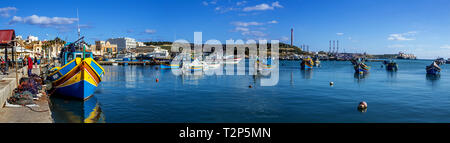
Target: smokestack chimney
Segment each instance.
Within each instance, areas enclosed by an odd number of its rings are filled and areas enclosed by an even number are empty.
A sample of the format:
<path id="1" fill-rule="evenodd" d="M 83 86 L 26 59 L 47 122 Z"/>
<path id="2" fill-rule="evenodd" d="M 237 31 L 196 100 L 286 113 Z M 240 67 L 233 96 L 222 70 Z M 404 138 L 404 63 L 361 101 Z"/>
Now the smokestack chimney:
<path id="1" fill-rule="evenodd" d="M 333 40 L 333 53 L 335 53 L 335 40 Z"/>
<path id="2" fill-rule="evenodd" d="M 337 39 L 337 49 L 336 53 L 339 53 L 339 41 Z"/>
<path id="3" fill-rule="evenodd" d="M 291 28 L 291 49 L 293 46 L 293 28 Z"/>
<path id="4" fill-rule="evenodd" d="M 331 39 L 329 42 L 329 53 L 331 53 Z"/>

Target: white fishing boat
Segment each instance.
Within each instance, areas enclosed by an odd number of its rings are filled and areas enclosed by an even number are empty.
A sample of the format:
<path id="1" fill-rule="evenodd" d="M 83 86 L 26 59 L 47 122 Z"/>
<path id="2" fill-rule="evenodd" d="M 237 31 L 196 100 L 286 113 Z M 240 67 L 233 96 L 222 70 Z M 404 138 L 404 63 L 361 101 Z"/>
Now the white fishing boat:
<path id="1" fill-rule="evenodd" d="M 242 59 L 243 58 L 232 56 L 234 55 L 228 55 L 230 56 L 225 56 L 223 59 L 224 63 L 227 64 L 238 64 Z"/>
<path id="2" fill-rule="evenodd" d="M 197 59 L 196 58 L 193 62 L 186 64 L 183 65 L 182 69 L 185 71 L 199 71 L 204 70 L 202 69 L 206 66 L 204 64 Z"/>

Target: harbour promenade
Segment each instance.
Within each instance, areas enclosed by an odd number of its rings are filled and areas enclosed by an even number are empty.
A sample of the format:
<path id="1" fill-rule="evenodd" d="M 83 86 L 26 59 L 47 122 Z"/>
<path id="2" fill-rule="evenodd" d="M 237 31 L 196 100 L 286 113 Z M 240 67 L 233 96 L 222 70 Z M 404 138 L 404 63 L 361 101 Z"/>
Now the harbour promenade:
<path id="1" fill-rule="evenodd" d="M 29 107 L 31 108 L 23 106 L 21 107 L 4 107 L 7 98 L 11 97 L 13 93 L 15 88 L 17 88 L 16 73 L 12 70 L 10 70 L 9 75 L 0 75 L 0 106 L 1 104 L 0 111 L 0 123 L 53 123 L 53 118 L 52 120 L 51 114 L 48 97 L 47 95 L 44 95 L 34 102 L 39 106 Z M 27 67 L 22 67 L 24 68 L 18 69 L 18 77 L 19 81 L 22 77 L 27 77 Z M 32 72 L 39 75 L 40 73 L 40 68 L 33 68 Z"/>

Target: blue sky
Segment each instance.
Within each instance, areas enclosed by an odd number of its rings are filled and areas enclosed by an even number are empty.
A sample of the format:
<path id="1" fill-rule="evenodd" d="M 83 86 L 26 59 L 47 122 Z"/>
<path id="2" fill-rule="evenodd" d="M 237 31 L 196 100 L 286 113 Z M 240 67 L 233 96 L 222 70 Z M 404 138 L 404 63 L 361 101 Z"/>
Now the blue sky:
<path id="1" fill-rule="evenodd" d="M 450 57 L 450 1 L 446 0 L 288 0 L 175 0 L 68 0 L 61 1 L 45 0 L 36 1 L 20 0 L 0 0 L 0 29 L 15 29 L 17 34 L 25 37 L 29 35 L 37 36 L 41 39 L 52 39 L 57 36 L 70 41 L 76 40 L 76 11 L 79 10 L 80 22 L 82 35 L 86 36 L 88 42 L 92 43 L 96 40 L 105 40 L 112 37 L 130 37 L 135 38 L 139 41 L 171 41 L 175 39 L 184 39 L 193 42 L 194 32 L 203 32 L 203 40 L 216 39 L 224 43 L 228 39 L 257 39 L 280 40 L 289 44 L 290 28 L 294 28 L 294 45 L 307 44 L 314 51 L 324 50 L 328 51 L 329 40 L 339 40 L 341 51 L 350 52 L 366 52 L 371 54 L 394 53 L 401 51 L 415 54 L 420 58 Z"/>

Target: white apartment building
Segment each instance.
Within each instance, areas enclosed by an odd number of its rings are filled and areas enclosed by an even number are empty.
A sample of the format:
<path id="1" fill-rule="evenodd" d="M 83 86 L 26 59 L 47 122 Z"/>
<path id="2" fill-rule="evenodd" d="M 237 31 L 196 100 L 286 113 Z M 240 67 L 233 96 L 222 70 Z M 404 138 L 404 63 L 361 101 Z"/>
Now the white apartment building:
<path id="1" fill-rule="evenodd" d="M 29 42 L 38 41 L 38 37 L 30 35 L 27 37 L 27 40 L 31 41 Z"/>
<path id="2" fill-rule="evenodd" d="M 122 51 L 126 50 L 135 49 L 137 47 L 137 43 L 135 39 L 131 38 L 130 38 L 124 37 L 126 38 L 113 38 L 106 40 L 111 44 L 115 44 L 117 45 L 117 49 L 118 51 Z"/>
<path id="3" fill-rule="evenodd" d="M 142 42 L 137 42 L 137 46 L 140 47 L 147 46 Z"/>

